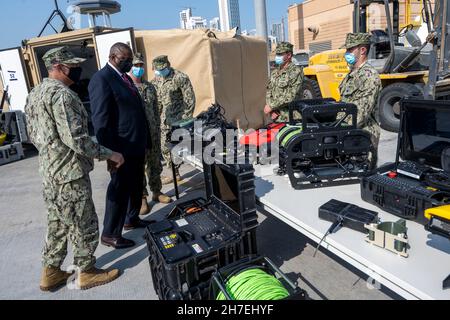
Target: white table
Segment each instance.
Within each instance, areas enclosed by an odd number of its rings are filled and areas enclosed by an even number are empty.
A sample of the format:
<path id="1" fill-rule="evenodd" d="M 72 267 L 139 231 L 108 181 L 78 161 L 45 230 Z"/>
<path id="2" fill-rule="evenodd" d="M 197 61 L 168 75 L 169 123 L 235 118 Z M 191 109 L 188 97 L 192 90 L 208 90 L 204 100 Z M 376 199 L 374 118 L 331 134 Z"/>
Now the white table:
<path id="1" fill-rule="evenodd" d="M 433 235 L 426 231 L 422 225 L 408 221 L 407 223 L 410 248 L 408 258 L 401 257 L 384 249 L 372 245 L 366 242 L 364 234 L 345 228 L 334 234 L 327 237 L 322 244 L 323 247 L 372 278 L 406 299 L 450 299 L 450 290 L 442 291 L 442 282 L 450 273 L 450 240 Z M 363 201 L 360 196 L 360 185 L 353 185 L 307 190 L 296 190 L 292 188 L 287 178 L 274 175 L 271 167 L 255 166 L 255 179 L 257 203 L 260 207 L 297 230 L 310 239 L 318 243 L 332 223 L 319 219 L 318 210 L 320 206 L 332 199 L 355 204 L 365 208 L 379 212 L 379 217 L 384 221 L 396 221 L 400 218 L 385 212 Z M 202 166 L 199 161 L 191 157 L 187 157 L 187 161 L 198 169 L 202 170 Z"/>

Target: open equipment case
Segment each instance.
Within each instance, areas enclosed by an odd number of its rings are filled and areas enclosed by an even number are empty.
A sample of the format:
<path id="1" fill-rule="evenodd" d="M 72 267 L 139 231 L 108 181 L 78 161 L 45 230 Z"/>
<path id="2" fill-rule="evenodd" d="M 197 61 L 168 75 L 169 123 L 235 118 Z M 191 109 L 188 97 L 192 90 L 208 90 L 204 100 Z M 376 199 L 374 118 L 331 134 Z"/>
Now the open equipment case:
<path id="1" fill-rule="evenodd" d="M 395 163 L 385 165 L 377 169 L 377 173 L 363 178 L 361 182 L 361 196 L 364 201 L 371 203 L 388 212 L 405 219 L 414 220 L 424 225 L 428 222 L 424 215 L 426 209 L 443 206 L 450 203 L 450 176 L 442 170 L 442 156 L 445 150 L 450 147 L 450 101 L 433 101 L 410 99 L 404 99 L 401 103 L 401 126 L 399 134 L 396 159 Z"/>
<path id="2" fill-rule="evenodd" d="M 247 256 L 257 254 L 256 237 L 256 229 L 258 225 L 256 207 L 254 177 L 254 170 L 252 165 L 246 164 L 226 165 L 217 161 L 211 165 L 203 164 L 206 189 L 206 199 L 196 199 L 177 205 L 165 220 L 150 225 L 146 230 L 145 236 L 150 254 L 149 261 L 155 290 L 161 300 L 199 300 L 208 299 L 209 289 L 212 274 L 220 268 L 237 261 Z"/>
<path id="3" fill-rule="evenodd" d="M 211 283 L 209 300 L 217 300 L 219 293 L 223 293 L 227 301 L 235 301 L 235 299 L 227 289 L 227 283 L 229 279 L 243 271 L 254 269 L 259 269 L 264 271 L 280 280 L 285 289 L 289 292 L 289 296 L 284 300 L 288 301 L 295 300 L 309 300 L 309 297 L 306 291 L 298 287 L 298 283 L 292 281 L 269 259 L 265 257 L 255 256 L 248 256 L 243 259 L 220 269 L 213 274 Z"/>
<path id="4" fill-rule="evenodd" d="M 370 169 L 369 155 L 372 148 L 370 133 L 364 130 L 357 129 L 357 109 L 356 105 L 337 102 L 331 99 L 321 99 L 319 100 L 306 100 L 295 102 L 289 105 L 289 125 L 280 130 L 278 137 L 280 152 L 280 164 L 278 174 L 282 175 L 287 174 L 293 187 L 297 189 L 305 189 L 359 183 L 359 178 Z"/>

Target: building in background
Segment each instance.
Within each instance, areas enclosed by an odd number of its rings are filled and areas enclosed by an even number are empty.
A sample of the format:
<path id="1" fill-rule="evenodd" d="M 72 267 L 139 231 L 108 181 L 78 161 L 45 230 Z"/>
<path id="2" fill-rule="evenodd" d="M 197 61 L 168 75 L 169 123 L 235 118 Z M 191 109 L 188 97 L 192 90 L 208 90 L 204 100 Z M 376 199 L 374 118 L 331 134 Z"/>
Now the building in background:
<path id="1" fill-rule="evenodd" d="M 219 7 L 220 19 L 221 31 L 228 31 L 237 27 L 240 31 L 241 26 L 240 21 L 239 0 L 218 0 Z"/>
<path id="2" fill-rule="evenodd" d="M 195 17 L 196 16 L 192 17 L 188 20 L 187 27 L 186 29 L 194 30 L 195 29 L 205 29 L 208 27 L 207 22 L 207 20 L 199 16 Z"/>
<path id="3" fill-rule="evenodd" d="M 187 29 L 188 22 L 192 16 L 192 9 L 190 8 L 188 8 L 180 12 L 180 28 L 183 29 Z"/>
<path id="4" fill-rule="evenodd" d="M 274 36 L 270 35 L 268 36 L 269 44 L 270 52 L 271 52 L 275 51 L 276 47 L 279 42 L 279 40 Z"/>
<path id="5" fill-rule="evenodd" d="M 291 5 L 288 9 L 288 33 L 289 41 L 293 43 L 296 51 L 301 50 L 309 50 L 312 54 L 321 52 L 327 50 L 332 50 L 340 48 L 345 41 L 346 34 L 353 31 L 353 4 L 348 0 L 310 0 L 299 4 Z M 399 0 L 400 8 L 400 26 L 402 27 L 410 23 L 418 27 L 422 25 L 421 13 L 422 9 L 421 2 L 416 0 Z M 369 30 L 382 29 L 386 29 L 386 23 L 384 6 L 380 4 L 371 4 L 369 8 L 368 19 L 367 23 Z"/>
<path id="6" fill-rule="evenodd" d="M 219 17 L 216 17 L 211 20 L 210 19 L 210 24 L 209 28 L 212 30 L 217 30 L 218 32 L 221 28 L 220 27 L 220 21 Z"/>
<path id="7" fill-rule="evenodd" d="M 277 42 L 281 42 L 285 41 L 285 29 L 284 20 L 283 18 L 281 23 L 276 23 L 272 24 L 271 36 L 276 38 Z"/>
<path id="8" fill-rule="evenodd" d="M 201 17 L 197 16 L 192 16 L 192 8 L 188 8 L 180 12 L 180 25 L 181 29 L 187 29 L 191 30 L 196 29 L 206 28 L 208 27 L 207 22 L 207 20 Z"/>

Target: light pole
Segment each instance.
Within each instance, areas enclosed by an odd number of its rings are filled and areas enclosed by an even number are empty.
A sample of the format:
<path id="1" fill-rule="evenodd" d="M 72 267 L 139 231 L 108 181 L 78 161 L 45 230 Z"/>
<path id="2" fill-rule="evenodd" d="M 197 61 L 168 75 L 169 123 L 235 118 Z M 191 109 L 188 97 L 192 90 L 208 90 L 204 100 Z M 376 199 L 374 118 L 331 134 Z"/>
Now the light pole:
<path id="1" fill-rule="evenodd" d="M 266 0 L 254 0 L 255 13 L 256 23 L 256 34 L 261 37 L 267 42 L 268 48 L 269 50 L 268 32 L 267 21 Z"/>

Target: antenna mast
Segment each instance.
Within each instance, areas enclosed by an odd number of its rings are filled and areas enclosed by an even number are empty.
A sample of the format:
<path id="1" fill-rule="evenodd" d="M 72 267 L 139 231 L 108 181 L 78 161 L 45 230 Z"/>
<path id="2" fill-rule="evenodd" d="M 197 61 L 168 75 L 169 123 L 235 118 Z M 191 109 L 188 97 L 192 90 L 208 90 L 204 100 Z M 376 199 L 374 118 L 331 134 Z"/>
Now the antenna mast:
<path id="1" fill-rule="evenodd" d="M 59 8 L 57 0 L 54 0 L 55 8 L 39 34 L 38 37 L 41 37 L 46 28 L 49 26 L 56 32 L 54 33 L 65 32 L 70 31 L 71 29 L 68 25 L 67 20 L 63 13 L 62 12 Z M 51 23 L 54 18 L 58 17 L 59 16 L 63 22 L 63 27 L 61 31 L 56 30 Z"/>

